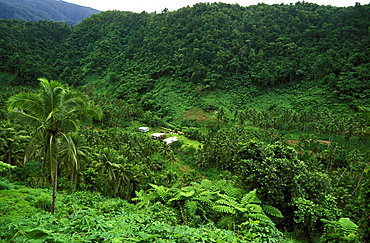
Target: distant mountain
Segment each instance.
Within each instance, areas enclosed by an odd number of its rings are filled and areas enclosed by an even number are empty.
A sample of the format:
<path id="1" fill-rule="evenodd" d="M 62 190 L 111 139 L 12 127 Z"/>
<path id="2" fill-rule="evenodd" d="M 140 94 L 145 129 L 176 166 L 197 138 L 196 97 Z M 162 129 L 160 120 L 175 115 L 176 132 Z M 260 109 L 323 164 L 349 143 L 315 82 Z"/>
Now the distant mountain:
<path id="1" fill-rule="evenodd" d="M 0 19 L 15 19 L 27 21 L 34 21 L 43 20 L 50 21 L 65 22 L 71 25 L 76 24 L 80 22 L 85 18 L 89 17 L 94 14 L 101 12 L 95 9 L 57 0 L 0 0 Z"/>

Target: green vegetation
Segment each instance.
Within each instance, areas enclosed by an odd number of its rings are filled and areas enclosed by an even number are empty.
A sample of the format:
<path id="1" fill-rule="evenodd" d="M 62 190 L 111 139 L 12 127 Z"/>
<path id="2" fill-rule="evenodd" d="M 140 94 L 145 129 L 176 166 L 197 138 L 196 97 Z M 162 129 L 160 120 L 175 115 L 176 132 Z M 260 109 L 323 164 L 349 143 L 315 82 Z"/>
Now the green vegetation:
<path id="1" fill-rule="evenodd" d="M 0 20 L 0 103 L 1 107 L 0 142 L 0 241 L 21 242 L 317 242 L 369 242 L 369 178 L 370 115 L 369 46 L 370 10 L 369 5 L 340 8 L 299 2 L 291 5 L 259 5 L 244 7 L 219 3 L 201 3 L 172 12 L 152 13 L 138 13 L 111 11 L 96 14 L 74 26 L 53 22 L 24 22 L 16 20 Z M 167 137 L 178 137 L 179 141 L 168 144 L 159 139 L 152 139 L 152 133 L 166 133 Z M 138 127 L 150 127 L 149 133 L 139 132 Z M 37 79 L 42 89 L 37 89 Z"/>
<path id="2" fill-rule="evenodd" d="M 89 17 L 93 14 L 99 13 L 101 11 L 90 8 L 81 6 L 67 2 L 63 1 L 51 0 L 35 0 L 31 1 L 25 0 L 19 0 L 15 1 L 9 0 L 0 0 L 0 19 L 14 19 L 26 21 L 35 21 L 44 20 L 49 21 L 64 22 L 70 25 L 76 24 L 80 22 L 85 18 Z"/>

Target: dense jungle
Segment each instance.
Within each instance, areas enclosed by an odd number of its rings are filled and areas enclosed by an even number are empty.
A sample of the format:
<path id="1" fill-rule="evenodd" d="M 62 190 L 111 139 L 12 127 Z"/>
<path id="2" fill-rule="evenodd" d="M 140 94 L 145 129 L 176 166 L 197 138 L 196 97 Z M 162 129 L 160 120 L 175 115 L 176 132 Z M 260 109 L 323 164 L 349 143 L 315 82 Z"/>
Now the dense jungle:
<path id="1" fill-rule="evenodd" d="M 283 242 L 370 242 L 370 7 L 358 4 L 350 7 L 323 6 L 304 2 L 292 4 L 243 6 L 220 3 L 200 3 L 173 11 L 166 9 L 159 13 L 110 11 L 95 14 L 72 26 L 65 23 L 49 21 L 28 22 L 19 20 L 0 20 L 0 242 Z M 178 137 L 178 141 L 166 142 L 161 139 L 152 139 L 159 133 L 168 138 Z M 148 127 L 147 133 L 138 129 Z"/>

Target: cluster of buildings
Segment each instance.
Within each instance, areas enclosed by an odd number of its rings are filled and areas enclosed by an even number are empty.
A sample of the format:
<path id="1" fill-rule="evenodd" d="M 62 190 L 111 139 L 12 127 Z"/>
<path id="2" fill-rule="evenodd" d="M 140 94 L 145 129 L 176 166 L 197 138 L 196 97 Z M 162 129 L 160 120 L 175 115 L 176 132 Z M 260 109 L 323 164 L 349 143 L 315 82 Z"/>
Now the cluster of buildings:
<path id="1" fill-rule="evenodd" d="M 178 137 L 174 136 L 172 137 L 166 138 L 166 134 L 168 133 L 155 133 L 151 134 L 151 136 L 153 139 L 161 139 L 165 142 L 166 142 L 167 145 L 179 140 Z M 141 132 L 149 132 L 149 128 L 147 127 L 140 127 L 139 130 Z"/>

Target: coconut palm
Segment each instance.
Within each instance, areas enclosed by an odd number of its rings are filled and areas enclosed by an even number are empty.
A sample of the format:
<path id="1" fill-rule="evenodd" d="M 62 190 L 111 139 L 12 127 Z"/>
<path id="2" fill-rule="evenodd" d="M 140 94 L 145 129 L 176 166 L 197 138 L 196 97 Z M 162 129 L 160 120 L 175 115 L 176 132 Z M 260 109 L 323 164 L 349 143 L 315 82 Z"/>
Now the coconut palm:
<path id="1" fill-rule="evenodd" d="M 108 148 L 104 148 L 95 153 L 95 158 L 96 162 L 94 163 L 96 171 L 103 175 L 105 175 L 109 183 L 110 182 L 115 182 L 118 178 L 119 177 L 117 172 L 122 166 L 123 168 L 123 163 L 125 162 L 125 158 L 122 156 L 118 154 L 118 152 L 113 149 Z"/>
<path id="2" fill-rule="evenodd" d="M 140 173 L 136 173 L 134 166 L 128 163 L 126 158 L 121 155 L 113 149 L 108 148 L 104 148 L 95 153 L 95 158 L 96 162 L 94 163 L 96 171 L 104 177 L 113 190 L 114 196 L 119 196 L 126 195 L 122 198 L 128 199 L 133 191 L 134 185 L 137 180 L 137 178 Z M 141 173 L 144 169 L 138 169 Z"/>
<path id="3" fill-rule="evenodd" d="M 8 121 L 4 121 L 0 123 L 0 159 L 5 162 L 13 166 L 18 166 L 22 165 L 23 157 L 24 153 L 24 149 L 29 138 L 26 131 L 22 129 L 21 125 L 17 124 L 12 124 Z M 10 169 L 8 175 L 10 179 Z"/>
<path id="4" fill-rule="evenodd" d="M 86 141 L 76 132 L 73 132 L 68 135 L 70 135 L 71 140 L 70 142 L 74 144 L 75 149 L 71 151 L 66 143 L 61 144 L 60 152 L 59 157 L 60 155 L 60 164 L 63 168 L 67 169 L 70 177 L 71 187 L 71 192 L 73 192 L 73 189 L 78 186 L 80 179 L 80 175 L 85 163 L 91 159 L 92 148 L 86 145 Z M 74 157 L 77 157 L 78 164 L 74 164 Z"/>
<path id="5" fill-rule="evenodd" d="M 73 162 L 77 165 L 77 158 L 74 144 L 68 133 L 69 132 L 78 130 L 79 126 L 84 123 L 90 123 L 93 118 L 98 119 L 102 118 L 102 113 L 99 108 L 91 104 L 87 96 L 79 92 L 74 91 L 57 81 L 48 81 L 46 78 L 39 79 L 41 88 L 38 93 L 21 93 L 13 96 L 8 99 L 8 110 L 13 117 L 20 118 L 20 120 L 34 126 L 35 132 L 33 137 L 30 142 L 25 154 L 25 163 L 34 156 L 37 146 L 41 144 L 40 148 L 45 167 L 50 173 L 53 183 L 52 212 L 55 211 L 56 194 L 57 188 L 58 170 L 60 166 L 58 155 L 58 151 L 61 143 L 66 144 L 72 155 Z"/>

